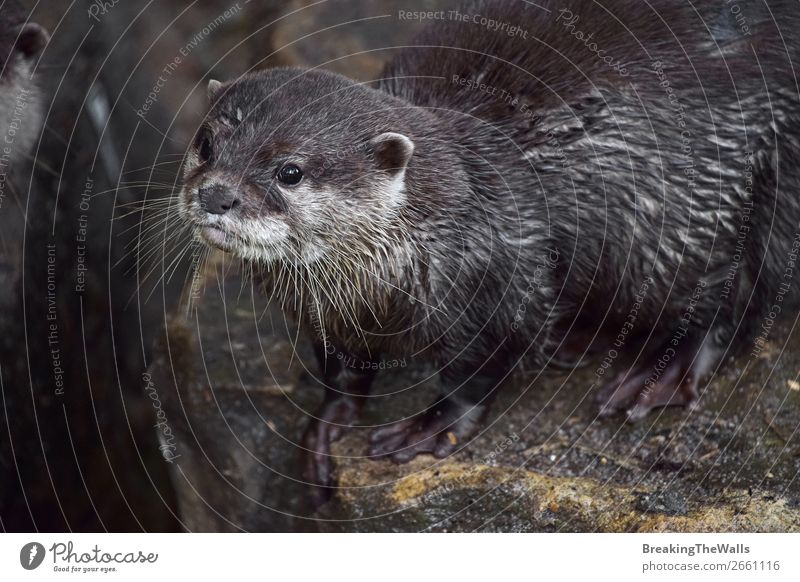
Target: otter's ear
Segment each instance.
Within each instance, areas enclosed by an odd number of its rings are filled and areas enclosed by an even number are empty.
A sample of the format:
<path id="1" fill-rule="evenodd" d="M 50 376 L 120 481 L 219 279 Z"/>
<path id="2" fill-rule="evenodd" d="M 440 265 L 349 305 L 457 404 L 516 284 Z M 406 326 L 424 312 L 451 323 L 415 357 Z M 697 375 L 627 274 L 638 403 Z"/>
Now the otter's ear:
<path id="1" fill-rule="evenodd" d="M 414 151 L 414 143 L 406 136 L 398 133 L 388 132 L 379 135 L 371 139 L 369 143 L 372 157 L 378 169 L 385 171 L 393 175 L 403 172 L 408 164 Z"/>
<path id="2" fill-rule="evenodd" d="M 216 98 L 219 93 L 222 86 L 222 82 L 212 79 L 208 81 L 207 90 L 207 94 L 209 102 L 213 102 Z"/>
<path id="3" fill-rule="evenodd" d="M 15 50 L 27 60 L 35 60 L 39 56 L 46 46 L 50 38 L 47 30 L 35 23 L 26 23 L 19 28 L 14 46 Z"/>

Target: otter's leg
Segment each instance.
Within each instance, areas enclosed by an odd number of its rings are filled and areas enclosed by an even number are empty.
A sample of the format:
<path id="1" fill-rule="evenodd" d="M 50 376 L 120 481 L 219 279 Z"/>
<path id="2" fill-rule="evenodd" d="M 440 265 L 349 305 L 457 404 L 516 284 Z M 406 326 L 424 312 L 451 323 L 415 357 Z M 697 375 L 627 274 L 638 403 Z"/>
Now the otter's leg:
<path id="1" fill-rule="evenodd" d="M 376 372 L 347 363 L 362 361 L 349 354 L 340 353 L 333 357 L 326 357 L 325 348 L 321 343 L 314 346 L 325 387 L 324 401 L 311 420 L 302 438 L 302 447 L 303 478 L 310 484 L 317 486 L 316 492 L 319 503 L 327 500 L 332 492 L 329 488 L 332 484 L 331 471 L 332 458 L 330 451 L 330 444 L 341 437 L 345 429 L 354 423 L 366 399 Z"/>
<path id="2" fill-rule="evenodd" d="M 601 415 L 609 415 L 624 409 L 628 420 L 635 422 L 644 418 L 654 408 L 669 406 L 694 407 L 699 397 L 698 387 L 701 381 L 711 373 L 720 356 L 713 329 L 703 335 L 687 335 L 675 343 L 671 340 L 655 351 L 624 370 L 602 388 L 597 398 Z"/>
<path id="3" fill-rule="evenodd" d="M 482 372 L 471 376 L 462 370 L 447 368 L 439 375 L 443 385 L 443 395 L 424 411 L 412 417 L 375 429 L 370 436 L 370 456 L 388 457 L 396 463 L 405 463 L 422 453 L 431 453 L 438 458 L 446 457 L 467 444 L 469 440 L 482 426 L 502 374 Z"/>

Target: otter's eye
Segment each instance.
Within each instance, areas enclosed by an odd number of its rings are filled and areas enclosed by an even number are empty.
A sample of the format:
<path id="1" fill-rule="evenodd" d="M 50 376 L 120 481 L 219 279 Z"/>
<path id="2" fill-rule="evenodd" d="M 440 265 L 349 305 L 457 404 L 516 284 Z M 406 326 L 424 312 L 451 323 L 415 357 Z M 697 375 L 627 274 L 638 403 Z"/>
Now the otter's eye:
<path id="1" fill-rule="evenodd" d="M 214 153 L 213 142 L 213 135 L 210 129 L 205 126 L 201 126 L 196 135 L 193 146 L 196 150 L 201 163 L 208 163 L 213 162 Z"/>
<path id="2" fill-rule="evenodd" d="M 278 180 L 285 185 L 296 185 L 303 179 L 303 172 L 298 166 L 291 164 L 287 164 L 280 169 L 277 175 Z"/>
<path id="3" fill-rule="evenodd" d="M 208 135 L 203 135 L 200 142 L 199 149 L 199 153 L 200 159 L 204 162 L 210 162 L 213 157 L 213 149 L 211 141 Z"/>

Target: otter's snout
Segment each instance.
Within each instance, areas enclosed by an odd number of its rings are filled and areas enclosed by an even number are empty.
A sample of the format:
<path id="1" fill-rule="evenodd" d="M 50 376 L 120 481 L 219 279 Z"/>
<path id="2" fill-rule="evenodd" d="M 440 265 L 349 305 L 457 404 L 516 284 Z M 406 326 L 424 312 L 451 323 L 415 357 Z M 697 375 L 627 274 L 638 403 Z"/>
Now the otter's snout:
<path id="1" fill-rule="evenodd" d="M 200 205 L 207 213 L 221 215 L 226 213 L 238 205 L 239 201 L 236 190 L 220 184 L 214 184 L 202 187 L 198 191 L 198 196 Z"/>

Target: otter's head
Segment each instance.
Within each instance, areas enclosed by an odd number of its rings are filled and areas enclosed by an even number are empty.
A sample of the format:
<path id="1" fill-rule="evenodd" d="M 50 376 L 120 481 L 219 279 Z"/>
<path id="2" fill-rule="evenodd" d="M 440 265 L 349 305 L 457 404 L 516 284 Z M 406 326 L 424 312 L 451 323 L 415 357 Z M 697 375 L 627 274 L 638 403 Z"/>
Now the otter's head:
<path id="1" fill-rule="evenodd" d="M 275 69 L 246 76 L 232 83 L 209 82 L 210 110 L 199 129 L 187 157 L 184 173 L 184 185 L 179 204 L 182 215 L 206 243 L 240 257 L 265 264 L 282 261 L 308 265 L 324 258 L 344 257 L 371 239 L 378 239 L 396 223 L 406 203 L 406 172 L 415 148 L 402 123 L 404 103 L 333 73 L 292 69 Z"/>
<path id="2" fill-rule="evenodd" d="M 41 112 L 41 101 L 33 77 L 37 61 L 49 38 L 47 32 L 39 25 L 26 20 L 27 16 L 17 3 L 8 0 L 0 4 L 0 145 L 0 153 L 9 158 L 13 167 L 16 160 L 30 150 L 40 129 L 42 117 Z"/>

